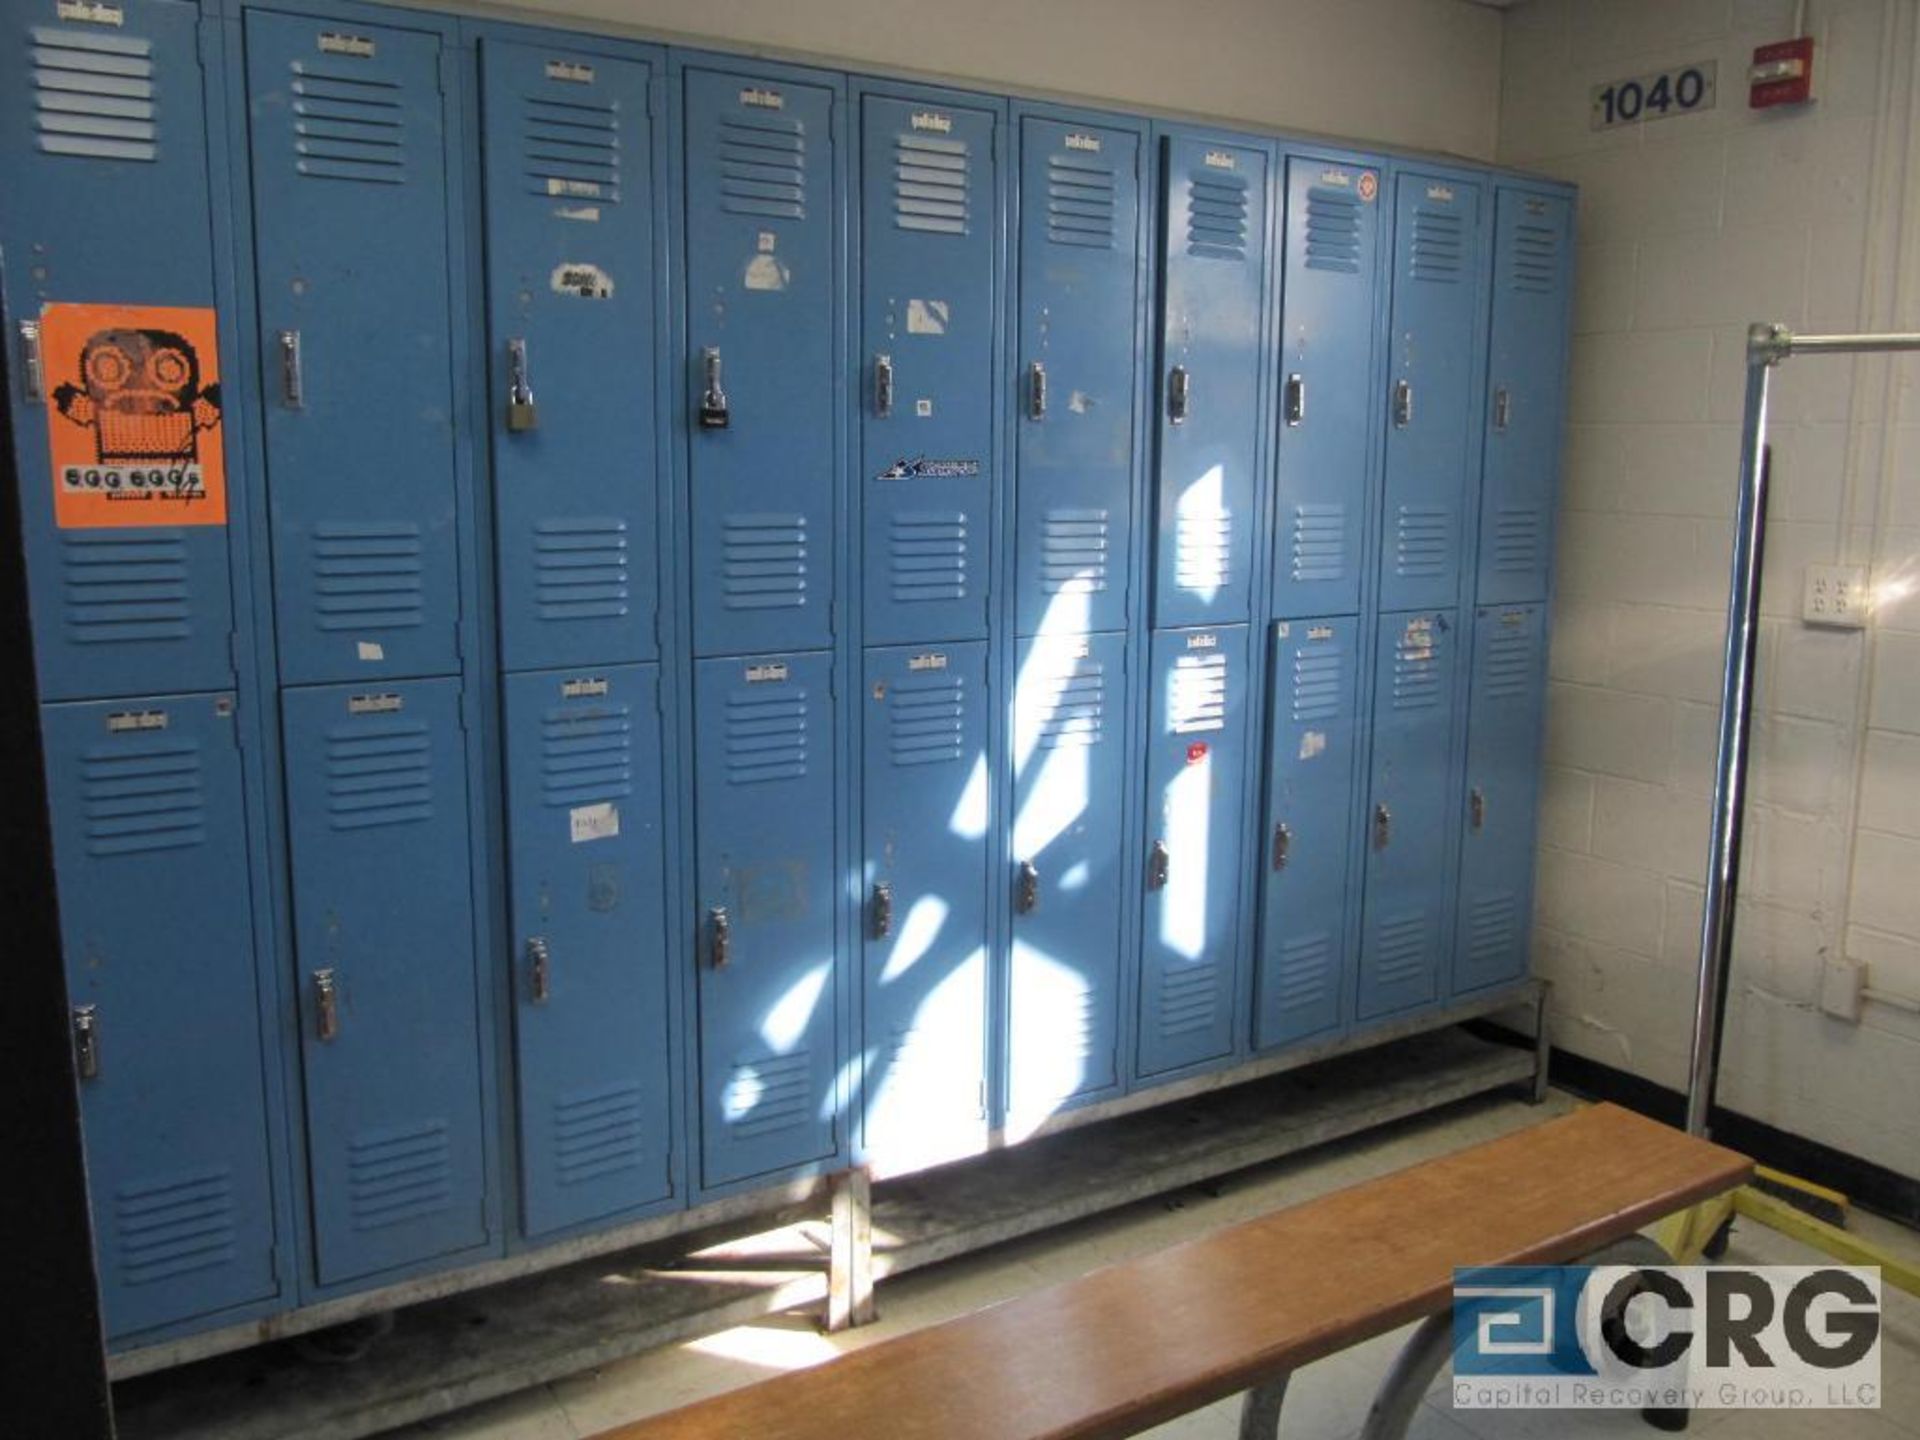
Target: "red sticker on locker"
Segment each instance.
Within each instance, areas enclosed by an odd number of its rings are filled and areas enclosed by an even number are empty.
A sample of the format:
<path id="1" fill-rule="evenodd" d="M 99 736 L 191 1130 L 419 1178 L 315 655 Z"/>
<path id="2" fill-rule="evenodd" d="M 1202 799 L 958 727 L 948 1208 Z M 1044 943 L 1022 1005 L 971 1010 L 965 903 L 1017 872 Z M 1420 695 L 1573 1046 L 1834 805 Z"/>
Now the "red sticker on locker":
<path id="1" fill-rule="evenodd" d="M 1186 750 L 1186 758 L 1189 765 L 1196 764 L 1205 759 L 1208 753 L 1208 745 L 1203 742 L 1195 742 L 1189 744 Z"/>

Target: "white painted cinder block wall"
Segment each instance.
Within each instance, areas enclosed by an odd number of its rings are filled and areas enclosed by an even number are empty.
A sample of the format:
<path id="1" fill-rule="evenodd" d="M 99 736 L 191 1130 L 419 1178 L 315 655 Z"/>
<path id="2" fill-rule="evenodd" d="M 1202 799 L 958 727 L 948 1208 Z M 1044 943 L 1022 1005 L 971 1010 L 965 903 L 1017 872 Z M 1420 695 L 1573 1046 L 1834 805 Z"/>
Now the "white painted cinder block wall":
<path id="1" fill-rule="evenodd" d="M 1743 74 L 1754 45 L 1792 35 L 1792 0 L 1526 0 L 1505 16 L 1499 157 L 1581 185 L 1578 287 L 1536 932 L 1538 968 L 1553 980 L 1556 1042 L 1671 1086 L 1684 1086 L 1702 891 L 1747 322 L 1767 318 L 1804 330 L 1920 329 L 1920 172 L 1914 68 L 1920 10 L 1911 0 L 1811 0 L 1807 28 L 1817 36 L 1816 104 L 1764 114 L 1747 109 Z M 1825 956 L 1867 961 L 1873 987 L 1920 1000 L 1920 395 L 1912 366 L 1835 358 L 1790 360 L 1777 376 L 1773 505 L 1766 557 L 1755 760 L 1721 1095 L 1736 1110 L 1900 1171 L 1920 1176 L 1920 1014 L 1871 1001 L 1858 1025 L 1822 1015 L 1816 1003 Z M 1598 133 L 1588 127 L 1593 84 L 1707 57 L 1719 61 L 1719 101 L 1713 112 Z M 1804 566 L 1825 561 L 1872 562 L 1884 602 L 1869 633 L 1821 631 L 1798 621 Z"/>

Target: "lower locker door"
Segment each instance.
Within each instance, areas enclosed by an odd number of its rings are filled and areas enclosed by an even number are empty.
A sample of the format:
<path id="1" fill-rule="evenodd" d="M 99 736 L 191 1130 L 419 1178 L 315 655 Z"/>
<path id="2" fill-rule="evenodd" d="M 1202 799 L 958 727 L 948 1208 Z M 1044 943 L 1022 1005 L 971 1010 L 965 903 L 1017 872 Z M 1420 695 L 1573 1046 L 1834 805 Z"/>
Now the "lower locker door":
<path id="1" fill-rule="evenodd" d="M 524 1230 L 534 1237 L 646 1205 L 671 1195 L 669 1049 L 657 666 L 627 665 L 513 675 L 505 680 L 514 1003 Z"/>
<path id="2" fill-rule="evenodd" d="M 695 670 L 697 913 L 704 1180 L 710 1187 L 825 1158 L 836 1150 L 835 783 L 832 658 L 824 652 L 699 661 Z"/>
<path id="3" fill-rule="evenodd" d="M 1546 667 L 1544 606 L 1483 606 L 1476 615 L 1467 745 L 1467 793 L 1462 844 L 1459 912 L 1452 988 L 1456 994 L 1519 979 L 1527 971 L 1532 900 Z"/>
<path id="4" fill-rule="evenodd" d="M 865 1142 L 868 1155 L 888 1170 L 919 1168 L 980 1150 L 987 1136 L 986 1071 L 987 960 L 986 865 L 988 802 L 986 644 L 972 643 L 867 650 L 863 735 L 865 881 L 862 941 L 866 1047 Z"/>
<path id="5" fill-rule="evenodd" d="M 1449 912 L 1454 743 L 1452 738 L 1457 639 L 1452 611 L 1422 611 L 1380 616 L 1377 648 L 1366 873 L 1358 1009 L 1361 1020 L 1374 1018 L 1435 1000 L 1450 947 Z"/>
<path id="6" fill-rule="evenodd" d="M 308 1146 L 318 1279 L 326 1285 L 475 1248 L 487 1241 L 483 1110 L 465 755 L 459 681 L 444 679 L 284 690 L 282 697 L 294 903 L 295 950 L 305 1065 Z"/>
<path id="7" fill-rule="evenodd" d="M 73 1011 L 92 1216 L 107 1333 L 117 1338 L 274 1295 L 273 1214 L 242 771 L 231 695 L 208 695 L 47 706 L 42 710 L 67 980 Z"/>
<path id="8" fill-rule="evenodd" d="M 1122 845 L 1126 787 L 1127 650 L 1124 634 L 1048 635 L 1019 643 L 1014 686 L 1012 872 L 1007 878 L 1013 909 L 1008 1039 L 1008 1128 L 1015 1135 L 1027 1134 L 1065 1103 L 1117 1086 L 1122 934 Z"/>
<path id="9" fill-rule="evenodd" d="M 1352 962 L 1347 903 L 1357 705 L 1358 620 L 1344 617 L 1280 622 L 1273 628 L 1270 723 L 1260 948 L 1257 977 L 1256 1043 L 1261 1049 L 1286 1044 L 1338 1027 Z"/>
<path id="10" fill-rule="evenodd" d="M 1243 800 L 1248 779 L 1244 755 L 1247 670 L 1247 626 L 1155 632 L 1151 654 L 1152 714 L 1149 729 L 1146 888 L 1142 942 L 1138 1072 L 1148 1076 L 1225 1056 L 1232 1050 L 1235 1036 Z"/>

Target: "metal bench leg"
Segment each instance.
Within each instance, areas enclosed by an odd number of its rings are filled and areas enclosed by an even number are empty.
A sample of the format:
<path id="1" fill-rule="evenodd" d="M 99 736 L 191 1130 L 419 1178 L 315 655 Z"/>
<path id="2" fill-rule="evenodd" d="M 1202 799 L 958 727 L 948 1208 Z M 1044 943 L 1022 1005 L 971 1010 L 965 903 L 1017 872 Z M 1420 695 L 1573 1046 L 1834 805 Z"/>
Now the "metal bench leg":
<path id="1" fill-rule="evenodd" d="M 1247 1391 L 1243 1400 L 1238 1440 L 1277 1440 L 1281 1413 L 1290 1375 L 1284 1373 Z"/>
<path id="2" fill-rule="evenodd" d="M 831 1177 L 831 1243 L 829 1263 L 829 1287 L 826 1329 L 833 1334 L 876 1319 L 873 1286 L 871 1207 L 871 1180 L 865 1168 L 854 1168 Z"/>
<path id="3" fill-rule="evenodd" d="M 1529 1099 L 1532 1104 L 1544 1103 L 1549 1093 L 1549 1069 L 1550 1047 L 1548 1004 L 1551 988 L 1550 982 L 1541 981 L 1536 1002 L 1535 1067 Z"/>

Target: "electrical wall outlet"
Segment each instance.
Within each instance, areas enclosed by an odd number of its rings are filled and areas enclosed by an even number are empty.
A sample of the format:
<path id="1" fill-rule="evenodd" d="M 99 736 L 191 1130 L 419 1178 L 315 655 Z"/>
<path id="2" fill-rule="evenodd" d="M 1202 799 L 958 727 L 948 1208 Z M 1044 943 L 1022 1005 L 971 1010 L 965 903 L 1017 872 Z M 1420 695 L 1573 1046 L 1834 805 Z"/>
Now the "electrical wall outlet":
<path id="1" fill-rule="evenodd" d="M 1805 623 L 1842 628 L 1864 628 L 1868 621 L 1869 601 L 1867 567 L 1855 565 L 1811 565 L 1806 568 L 1802 618 Z"/>

